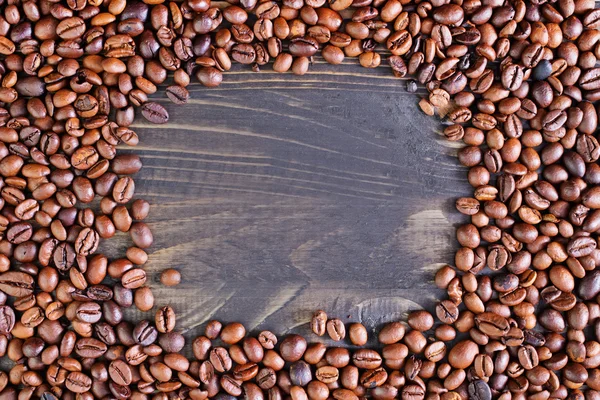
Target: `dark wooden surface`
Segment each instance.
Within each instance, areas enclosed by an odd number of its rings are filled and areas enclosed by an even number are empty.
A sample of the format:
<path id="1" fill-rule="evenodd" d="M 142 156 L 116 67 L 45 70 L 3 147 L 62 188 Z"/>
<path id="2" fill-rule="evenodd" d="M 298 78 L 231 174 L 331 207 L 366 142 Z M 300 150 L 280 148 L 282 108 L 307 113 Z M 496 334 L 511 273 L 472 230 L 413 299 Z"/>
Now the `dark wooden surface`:
<path id="1" fill-rule="evenodd" d="M 136 179 L 138 195 L 154 203 L 150 218 L 155 240 L 147 267 L 158 305 L 171 304 L 179 314 L 178 327 L 190 337 L 199 334 L 208 318 L 244 322 L 251 330 L 270 329 L 280 334 L 291 330 L 305 332 L 313 309 L 321 308 L 347 321 L 362 321 L 371 329 L 382 322 L 404 318 L 406 311 L 431 306 L 440 293 L 431 282 L 439 264 L 453 260 L 455 224 L 460 220 L 453 208 L 454 199 L 470 192 L 465 180 L 466 171 L 457 165 L 455 147 L 440 136 L 441 121 L 423 115 L 417 107 L 418 95 L 405 92 L 405 81 L 393 77 L 387 65 L 369 71 L 357 66 L 356 59 L 346 60 L 342 66 L 332 67 L 319 60 L 304 77 L 276 74 L 268 68 L 257 74 L 243 67 L 226 74 L 221 88 L 206 89 L 195 83 L 190 88 L 192 99 L 186 106 L 175 106 L 162 95 L 155 97 L 169 110 L 172 122 L 162 126 L 151 125 L 139 117 L 134 126 L 139 135 L 144 167 Z M 171 267 L 181 270 L 184 282 L 176 288 L 165 288 L 157 281 L 161 270 Z M 119 241 L 119 249 L 124 249 L 127 241 Z"/>

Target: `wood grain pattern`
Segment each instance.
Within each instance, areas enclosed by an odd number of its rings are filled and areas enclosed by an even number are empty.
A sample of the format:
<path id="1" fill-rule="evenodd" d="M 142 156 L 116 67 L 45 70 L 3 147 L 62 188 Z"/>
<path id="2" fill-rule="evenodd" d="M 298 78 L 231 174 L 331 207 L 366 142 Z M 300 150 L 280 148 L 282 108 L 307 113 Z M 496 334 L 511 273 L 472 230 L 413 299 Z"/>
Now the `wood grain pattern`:
<path id="1" fill-rule="evenodd" d="M 358 67 L 354 58 L 335 69 L 317 59 L 310 73 L 302 77 L 265 71 L 256 74 L 243 67 L 225 74 L 223 86 L 210 90 L 195 84 L 190 87 L 192 99 L 186 106 L 174 106 L 161 94 L 155 98 L 169 110 L 172 123 L 155 127 L 139 118 L 134 126 L 141 138 L 139 151 L 145 166 L 136 178 L 137 193 L 154 204 L 150 219 L 155 238 L 148 267 L 158 305 L 171 303 L 179 314 L 178 327 L 192 337 L 200 333 L 207 318 L 244 322 L 251 330 L 270 329 L 281 334 L 293 328 L 303 332 L 313 310 L 321 307 L 337 317 L 364 323 L 371 329 L 384 321 L 399 319 L 409 310 L 431 306 L 440 294 L 430 281 L 439 263 L 452 261 L 454 225 L 460 220 L 453 209 L 454 198 L 470 192 L 464 178 L 466 171 L 455 161 L 456 148 L 439 136 L 440 122 L 421 113 L 417 106 L 419 96 L 405 92 L 405 82 L 393 77 L 386 65 L 371 71 Z M 161 286 L 158 280 L 159 271 L 172 266 L 182 271 L 183 283 L 174 289 Z M 122 240 L 117 247 L 122 250 L 128 244 Z"/>

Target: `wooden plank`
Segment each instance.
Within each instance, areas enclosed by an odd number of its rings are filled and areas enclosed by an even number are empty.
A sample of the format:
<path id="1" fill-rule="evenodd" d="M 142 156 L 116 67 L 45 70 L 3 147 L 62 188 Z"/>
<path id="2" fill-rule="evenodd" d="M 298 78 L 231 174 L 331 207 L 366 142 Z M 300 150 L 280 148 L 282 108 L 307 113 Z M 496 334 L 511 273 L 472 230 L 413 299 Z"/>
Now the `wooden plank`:
<path id="1" fill-rule="evenodd" d="M 180 314 L 178 327 L 192 337 L 201 333 L 205 320 L 215 317 L 226 321 L 239 320 L 253 329 L 270 329 L 280 334 L 298 326 L 304 329 L 313 310 L 320 307 L 339 317 L 362 321 L 371 329 L 386 320 L 399 319 L 408 310 L 432 306 L 439 293 L 430 282 L 439 262 L 451 262 L 455 224 L 460 220 L 453 208 L 454 199 L 471 191 L 455 158 L 456 148 L 439 135 L 440 122 L 421 113 L 417 106 L 419 96 L 405 92 L 405 82 L 392 76 L 387 66 L 365 71 L 351 59 L 335 70 L 318 59 L 310 73 L 302 77 L 268 71 L 254 73 L 243 67 L 225 75 L 222 87 L 207 89 L 195 84 L 190 87 L 192 99 L 187 106 L 175 106 L 158 93 L 156 99 L 168 108 L 172 123 L 156 127 L 139 118 L 134 127 L 141 139 L 137 150 L 145 163 L 135 182 L 139 196 L 154 203 L 150 218 L 155 240 L 148 268 L 158 305 L 171 303 Z M 180 269 L 184 282 L 176 288 L 162 287 L 158 281 L 159 272 L 168 266 Z M 116 247 L 125 249 L 125 239 Z"/>

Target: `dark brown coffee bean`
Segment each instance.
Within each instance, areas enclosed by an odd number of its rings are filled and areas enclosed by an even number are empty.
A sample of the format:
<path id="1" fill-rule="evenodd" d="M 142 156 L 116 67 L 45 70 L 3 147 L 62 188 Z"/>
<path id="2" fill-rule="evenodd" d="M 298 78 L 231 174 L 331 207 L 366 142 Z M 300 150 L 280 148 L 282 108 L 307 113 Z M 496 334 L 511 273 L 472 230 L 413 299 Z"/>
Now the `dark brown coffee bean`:
<path id="1" fill-rule="evenodd" d="M 178 104 L 186 104 L 189 98 L 189 93 L 187 89 L 181 86 L 177 85 L 173 85 L 166 88 L 166 94 L 173 103 Z"/>
<path id="2" fill-rule="evenodd" d="M 289 50 L 292 55 L 300 57 L 309 57 L 313 55 L 317 52 L 319 47 L 318 42 L 314 38 L 310 37 L 301 37 L 299 38 L 292 39 L 289 45 Z"/>
<path id="3" fill-rule="evenodd" d="M 163 124 L 168 122 L 169 118 L 169 114 L 167 110 L 163 106 L 158 103 L 154 102 L 148 102 L 143 104 L 141 109 L 142 115 L 145 119 L 152 123 L 159 124 Z"/>

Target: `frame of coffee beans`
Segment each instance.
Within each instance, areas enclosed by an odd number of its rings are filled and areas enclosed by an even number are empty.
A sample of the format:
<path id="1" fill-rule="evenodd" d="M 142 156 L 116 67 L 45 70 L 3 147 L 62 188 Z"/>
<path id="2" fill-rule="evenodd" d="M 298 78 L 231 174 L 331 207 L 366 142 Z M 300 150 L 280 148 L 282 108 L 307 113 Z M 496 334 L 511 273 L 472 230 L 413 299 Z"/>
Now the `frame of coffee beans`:
<path id="1" fill-rule="evenodd" d="M 600 11 L 593 0 L 239 0 L 215 3 L 207 0 L 0 0 L 0 356 L 7 371 L 0 371 L 0 398 L 10 400 L 42 399 L 227 400 L 362 400 L 467 400 L 600 400 L 600 248 L 600 179 L 597 102 L 600 98 Z M 384 60 L 396 77 L 405 79 L 409 93 L 423 86 L 428 93 L 418 103 L 423 112 L 441 119 L 447 140 L 463 142 L 457 161 L 468 169 L 467 179 L 474 191 L 456 200 L 456 209 L 469 220 L 455 231 L 459 246 L 452 264 L 439 269 L 434 283 L 448 292 L 432 311 L 419 310 L 380 328 L 374 337 L 360 322 L 348 324 L 318 309 L 309 323 L 316 336 L 328 335 L 333 346 L 294 333 L 281 338 L 267 330 L 252 336 L 241 323 L 207 322 L 204 333 L 191 342 L 193 359 L 184 357 L 185 337 L 177 331 L 175 309 L 156 305 L 144 268 L 154 236 L 145 221 L 150 204 L 136 197 L 133 177 L 143 166 L 138 155 L 119 153 L 118 147 L 138 145 L 139 137 L 130 127 L 137 113 L 154 124 L 169 122 L 167 109 L 148 98 L 162 88 L 173 103 L 186 104 L 192 78 L 209 88 L 218 86 L 235 62 L 253 69 L 306 74 L 317 54 L 333 66 L 356 56 L 361 67 L 377 68 Z M 110 259 L 98 251 L 98 245 L 118 232 L 128 232 L 132 243 L 122 257 Z M 126 321 L 123 309 L 134 306 L 143 311 L 155 310 L 155 320 Z M 162 284 L 173 287 L 182 280 L 179 270 L 167 269 L 159 276 Z"/>

